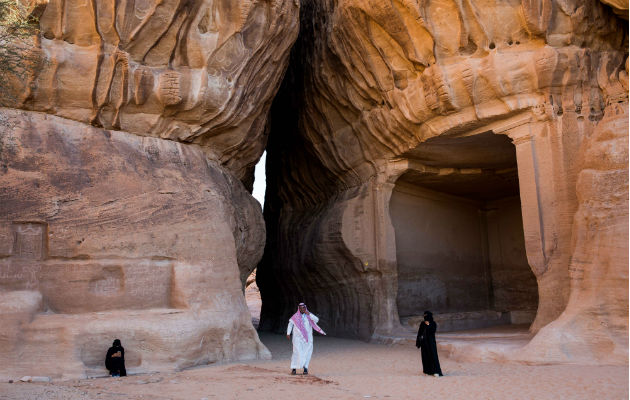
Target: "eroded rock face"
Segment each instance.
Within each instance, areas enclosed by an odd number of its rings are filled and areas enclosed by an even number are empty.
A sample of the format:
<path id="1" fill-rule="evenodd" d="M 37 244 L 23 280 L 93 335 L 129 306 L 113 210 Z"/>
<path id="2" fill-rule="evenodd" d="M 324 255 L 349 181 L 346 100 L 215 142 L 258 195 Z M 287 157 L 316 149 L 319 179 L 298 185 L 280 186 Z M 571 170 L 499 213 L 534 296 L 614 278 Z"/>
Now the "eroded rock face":
<path id="1" fill-rule="evenodd" d="M 228 359 L 264 357 L 269 355 L 253 329 L 243 296 L 238 258 L 258 260 L 262 252 L 264 227 L 258 203 L 247 193 L 240 182 L 215 163 L 209 161 L 197 146 L 106 130 L 39 113 L 3 110 L 2 151 L 1 233 L 3 320 L 2 357 L 11 361 L 1 374 L 25 374 L 36 370 L 41 375 L 64 378 L 101 372 L 103 353 L 115 336 L 121 338 L 131 356 L 131 371 L 180 368 Z M 247 254 L 246 247 L 255 247 L 255 255 Z M 18 295 L 28 299 L 11 301 Z"/>
<path id="2" fill-rule="evenodd" d="M 0 313 L 3 323 L 0 332 L 1 377 L 36 375 L 66 378 L 105 374 L 103 357 L 113 338 L 120 338 L 127 351 L 128 369 L 132 372 L 168 370 L 221 361 L 271 356 L 257 338 L 243 295 L 244 282 L 262 256 L 266 234 L 260 206 L 246 190 L 253 180 L 253 168 L 265 146 L 267 113 L 286 68 L 289 50 L 297 35 L 299 4 L 291 0 L 267 1 L 103 2 L 52 1 L 41 7 L 41 35 L 33 40 L 32 53 L 40 55 L 41 65 L 13 78 L 11 86 L 0 91 L 5 108 L 0 108 Z"/>
<path id="3" fill-rule="evenodd" d="M 38 39 L 37 48 L 43 59 L 42 66 L 27 79 L 14 81 L 12 107 L 46 112 L 109 129 L 121 130 L 141 135 L 199 144 L 209 156 L 227 166 L 242 180 L 262 153 L 265 144 L 264 131 L 268 108 L 283 75 L 289 50 L 296 36 L 298 7 L 293 0 L 266 1 L 248 0 L 235 1 L 219 0 L 180 2 L 137 1 L 119 4 L 112 0 L 85 3 L 53 0 L 47 4 L 40 18 L 41 35 Z"/>
<path id="4" fill-rule="evenodd" d="M 628 11 L 629 7 L 628 0 L 602 0 L 603 3 L 608 5 L 612 7 L 615 13 L 621 17 L 627 20 L 628 18 Z"/>
<path id="5" fill-rule="evenodd" d="M 537 307 L 534 332 L 558 318 L 578 290 L 569 267 L 579 255 L 572 244 L 578 228 L 573 222 L 580 203 L 580 149 L 590 144 L 584 141 L 598 128 L 609 104 L 627 104 L 627 23 L 599 1 L 565 2 L 546 0 L 506 2 L 402 1 L 302 1 L 301 35 L 292 54 L 293 62 L 273 107 L 267 173 L 269 187 L 265 206 L 270 254 L 266 254 L 257 273 L 263 301 L 261 328 L 279 329 L 297 301 L 307 301 L 331 333 L 377 339 L 398 329 L 400 251 L 416 250 L 398 240 L 399 226 L 391 214 L 396 194 L 404 185 L 418 192 L 428 190 L 459 203 L 472 204 L 482 214 L 478 274 L 469 281 L 488 286 L 477 295 L 481 307 L 512 313 L 512 322 L 529 322 L 521 317 Z M 514 197 L 520 200 L 521 222 L 509 213 L 510 228 L 502 234 L 516 232 L 522 222 L 522 236 L 499 244 L 502 235 L 491 231 L 490 206 Z M 507 135 L 514 156 L 507 154 L 504 145 L 495 143 L 487 135 Z M 439 312 L 455 312 L 449 302 L 434 296 Z M 536 284 L 509 299 L 510 289 L 534 280 Z M 418 268 L 440 264 L 428 256 L 418 260 Z M 496 248 L 511 250 L 505 261 L 496 257 Z M 611 334 L 621 343 L 628 337 L 620 328 Z M 416 227 L 429 234 L 440 230 L 429 225 Z M 437 285 L 418 283 L 420 290 L 435 289 Z M 449 236 L 435 239 L 459 247 Z M 423 310 L 409 303 L 405 314 Z M 600 286 L 595 274 L 585 285 Z M 619 135 L 627 137 L 627 127 L 617 126 Z M 616 308 L 617 302 L 605 302 L 605 308 Z M 627 243 L 617 251 L 627 253 Z M 578 328 L 573 334 L 588 336 Z M 573 360 L 575 349 L 566 357 Z M 452 279 L 467 279 L 465 274 Z M 537 302 L 530 297 L 537 292 Z"/>
<path id="6" fill-rule="evenodd" d="M 628 184 L 628 103 L 612 103 L 606 108 L 604 117 L 593 133 L 583 145 L 581 153 L 581 170 L 578 176 L 577 190 L 579 207 L 574 217 L 573 236 L 575 247 L 569 268 L 571 279 L 571 295 L 566 309 L 559 318 L 543 328 L 519 356 L 532 361 L 575 361 L 626 364 L 628 357 L 628 291 Z"/>

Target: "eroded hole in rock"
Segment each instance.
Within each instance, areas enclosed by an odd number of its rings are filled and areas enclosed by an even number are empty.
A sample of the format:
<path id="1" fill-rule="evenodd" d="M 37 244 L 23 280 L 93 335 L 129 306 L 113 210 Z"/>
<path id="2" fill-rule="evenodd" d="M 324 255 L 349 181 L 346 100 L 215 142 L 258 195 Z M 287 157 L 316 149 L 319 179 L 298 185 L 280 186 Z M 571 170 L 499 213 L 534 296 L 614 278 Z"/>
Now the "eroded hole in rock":
<path id="1" fill-rule="evenodd" d="M 258 328 L 262 303 L 260 292 L 256 282 L 256 270 L 254 270 L 247 279 L 246 283 L 245 292 L 245 297 L 249 312 L 250 312 L 252 320 L 252 325 L 256 328 Z"/>
<path id="2" fill-rule="evenodd" d="M 262 302 L 260 292 L 256 282 L 256 274 L 257 270 L 255 269 L 247 278 L 245 286 L 245 296 L 247 305 L 252 318 L 252 324 L 256 329 L 259 325 Z M 266 186 L 266 176 L 265 172 L 266 158 L 266 152 L 264 152 L 257 164 L 255 168 L 252 196 L 263 206 L 264 205 Z"/>
<path id="3" fill-rule="evenodd" d="M 530 324 L 534 319 L 538 303 L 537 282 L 527 262 L 524 240 L 515 150 L 508 137 L 489 132 L 473 136 L 430 139 L 407 154 L 410 167 L 397 181 L 391 197 L 390 213 L 395 232 L 398 273 L 397 307 L 402 324 L 416 326 L 425 309 L 431 310 L 439 315 L 441 331 L 470 329 L 506 324 Z"/>

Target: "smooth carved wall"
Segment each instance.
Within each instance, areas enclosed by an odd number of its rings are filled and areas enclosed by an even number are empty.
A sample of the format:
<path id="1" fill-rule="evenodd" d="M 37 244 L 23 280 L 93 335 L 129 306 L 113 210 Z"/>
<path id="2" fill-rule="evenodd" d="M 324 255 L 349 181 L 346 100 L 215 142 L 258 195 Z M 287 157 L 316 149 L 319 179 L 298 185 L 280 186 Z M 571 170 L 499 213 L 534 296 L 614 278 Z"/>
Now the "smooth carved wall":
<path id="1" fill-rule="evenodd" d="M 488 202 L 484 213 L 488 238 L 488 259 L 491 269 L 492 295 L 492 307 L 498 311 L 524 311 L 530 314 L 535 313 L 538 303 L 538 294 L 536 278 L 529 265 L 527 259 L 524 238 L 520 199 L 517 196 Z"/>
<path id="2" fill-rule="evenodd" d="M 482 252 L 484 244 L 480 211 L 480 204 L 440 193 L 407 186 L 397 185 L 392 194 L 390 206 L 391 219 L 394 226 L 396 238 L 396 255 L 398 270 L 398 287 L 397 304 L 400 317 L 422 315 L 425 309 L 439 312 L 476 311 L 489 309 L 489 296 L 487 270 Z"/>
<path id="3" fill-rule="evenodd" d="M 245 280 L 262 257 L 266 232 L 260 206 L 246 190 L 252 184 L 254 166 L 265 148 L 268 111 L 288 63 L 289 51 L 297 35 L 299 6 L 295 0 L 263 1 L 252 0 L 128 1 L 99 0 L 92 2 L 52 0 L 33 8 L 40 20 L 40 34 L 30 38 L 30 49 L 11 43 L 31 61 L 23 75 L 8 75 L 9 85 L 0 89 L 0 147 L 0 360 L 0 377 L 13 379 L 25 375 L 43 375 L 58 379 L 105 375 L 103 356 L 114 338 L 120 338 L 127 351 L 128 367 L 131 373 L 179 369 L 207 363 L 270 357 L 253 328 L 243 295 Z"/>
<path id="4" fill-rule="evenodd" d="M 445 194 L 398 182 L 391 196 L 390 211 L 396 237 L 396 251 L 398 284 L 397 305 L 400 318 L 422 315 L 426 308 L 439 313 L 455 313 L 491 310 L 502 312 L 524 311 L 531 313 L 536 311 L 538 297 L 536 280 L 526 260 L 519 198 L 511 197 L 485 202 Z"/>

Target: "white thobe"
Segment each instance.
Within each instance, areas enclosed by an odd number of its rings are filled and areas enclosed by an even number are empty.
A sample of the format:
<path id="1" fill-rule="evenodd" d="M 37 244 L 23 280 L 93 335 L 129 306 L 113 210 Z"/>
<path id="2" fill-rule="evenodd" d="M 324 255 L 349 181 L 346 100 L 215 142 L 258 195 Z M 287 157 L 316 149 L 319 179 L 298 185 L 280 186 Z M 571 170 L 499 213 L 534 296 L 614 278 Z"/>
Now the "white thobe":
<path id="1" fill-rule="evenodd" d="M 293 346 L 293 351 L 291 361 L 291 369 L 308 368 L 309 363 L 313 352 L 313 329 L 308 319 L 305 314 L 301 314 L 302 321 L 308 337 L 308 341 L 303 337 L 302 333 L 292 320 L 289 320 L 287 331 L 287 335 L 289 335 L 293 332 L 292 342 Z M 310 317 L 315 324 L 319 321 L 318 317 L 311 313 Z"/>

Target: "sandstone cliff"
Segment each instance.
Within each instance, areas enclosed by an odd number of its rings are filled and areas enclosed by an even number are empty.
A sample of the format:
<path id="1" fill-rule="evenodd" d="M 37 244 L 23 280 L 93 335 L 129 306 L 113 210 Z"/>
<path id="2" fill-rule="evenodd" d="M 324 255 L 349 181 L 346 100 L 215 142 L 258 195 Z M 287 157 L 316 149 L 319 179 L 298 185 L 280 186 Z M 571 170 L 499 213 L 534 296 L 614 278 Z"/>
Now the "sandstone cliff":
<path id="1" fill-rule="evenodd" d="M 593 338 L 586 322 L 576 327 L 568 316 L 587 308 L 592 321 L 615 321 L 605 340 L 593 342 L 590 352 L 627 361 L 627 307 L 627 292 L 614 290 L 620 301 L 602 300 L 588 307 L 582 298 L 614 277 L 627 287 L 627 233 L 622 222 L 626 217 L 627 186 L 621 166 L 627 150 L 627 120 L 621 111 L 627 106 L 627 23 L 608 6 L 593 0 L 581 2 L 542 0 L 506 2 L 306 0 L 302 2 L 301 30 L 287 75 L 273 106 L 267 173 L 271 178 L 265 209 L 268 230 L 267 251 L 257 274 L 263 300 L 261 328 L 278 329 L 297 301 L 306 300 L 336 334 L 376 340 L 397 330 L 401 317 L 421 314 L 424 306 L 445 313 L 497 310 L 514 323 L 532 322 L 532 332 L 564 332 L 550 345 L 542 339 L 533 340 L 530 359 L 545 360 L 546 348 L 567 349 L 563 361 L 595 358 L 578 356 L 578 347 Z M 599 259 L 601 251 L 589 234 L 608 244 L 607 235 L 619 237 L 613 267 Z M 611 151 L 620 164 L 593 175 L 580 159 L 604 157 Z M 609 137 L 601 129 L 619 136 L 614 146 L 594 143 L 594 136 Z M 588 228 L 591 218 L 608 218 L 601 228 Z M 589 197 L 601 193 L 599 179 L 610 199 L 603 194 L 595 205 Z M 579 343 L 561 347 L 561 342 L 577 335 Z M 616 174 L 619 180 L 603 182 L 608 173 Z M 419 303 L 408 302 L 425 295 Z M 618 202 L 624 206 L 613 212 Z"/>
<path id="2" fill-rule="evenodd" d="M 298 301 L 308 302 L 329 334 L 384 341 L 427 309 L 459 319 L 449 325 L 457 329 L 507 323 L 528 325 L 535 336 L 527 347 L 504 358 L 532 362 L 627 363 L 628 318 L 628 66 L 627 1 L 518 0 L 509 2 L 470 0 L 309 0 L 173 1 L 53 0 L 28 3 L 40 19 L 40 33 L 30 39 L 24 75 L 12 75 L 0 94 L 0 276 L 0 356 L 4 364 L 0 377 L 22 374 L 67 377 L 103 374 L 102 355 L 115 336 L 127 347 L 130 372 L 174 369 L 219 361 L 270 356 L 253 329 L 242 291 L 246 278 L 258 263 L 257 282 L 263 298 L 260 329 L 282 330 Z M 266 147 L 268 188 L 263 220 L 259 206 L 250 195 L 254 165 Z"/>
<path id="3" fill-rule="evenodd" d="M 260 206 L 246 190 L 253 181 L 253 167 L 265 148 L 267 113 L 287 65 L 289 50 L 297 35 L 299 5 L 293 1 L 100 1 L 90 2 L 51 0 L 33 9 L 40 14 L 40 35 L 30 38 L 29 53 L 38 57 L 37 67 L 28 65 L 25 74 L 10 76 L 10 86 L 2 88 L 0 118 L 0 312 L 3 323 L 0 332 L 0 376 L 39 375 L 63 378 L 105 374 L 103 355 L 114 338 L 120 338 L 127 349 L 130 372 L 178 369 L 206 363 L 271 356 L 255 333 L 243 295 L 244 282 L 263 254 L 265 231 Z"/>

